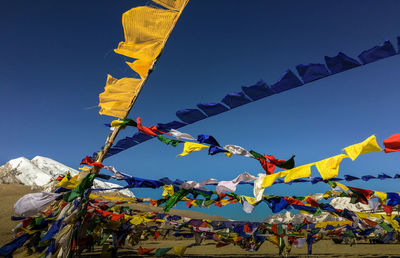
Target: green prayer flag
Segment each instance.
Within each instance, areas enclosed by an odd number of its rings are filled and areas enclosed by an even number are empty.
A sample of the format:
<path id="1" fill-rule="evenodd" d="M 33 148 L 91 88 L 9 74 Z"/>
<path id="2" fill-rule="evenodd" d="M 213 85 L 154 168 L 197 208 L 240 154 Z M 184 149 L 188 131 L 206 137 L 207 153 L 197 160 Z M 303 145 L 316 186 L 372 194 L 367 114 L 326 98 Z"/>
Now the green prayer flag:
<path id="1" fill-rule="evenodd" d="M 313 216 L 318 216 L 322 214 L 322 212 L 320 208 L 318 207 L 314 213 L 313 212 Z"/>
<path id="2" fill-rule="evenodd" d="M 157 135 L 158 140 L 159 140 L 164 143 L 168 145 L 172 145 L 172 146 L 176 147 L 181 141 L 173 139 L 170 139 L 165 137 L 161 135 Z"/>
<path id="3" fill-rule="evenodd" d="M 155 254 L 155 256 L 159 257 L 160 256 L 164 256 L 168 251 L 172 249 L 172 247 L 168 247 L 170 248 L 160 248 L 156 249 Z"/>
<path id="4" fill-rule="evenodd" d="M 189 190 L 185 189 L 180 189 L 179 191 L 175 192 L 173 196 L 172 196 L 167 200 L 165 205 L 163 209 L 166 212 L 168 212 L 171 208 L 173 206 L 190 192 Z"/>
<path id="5" fill-rule="evenodd" d="M 292 157 L 284 162 L 283 162 L 280 164 L 279 165 L 280 168 L 291 169 L 295 167 L 295 163 L 294 159 L 295 155 L 292 155 Z"/>
<path id="6" fill-rule="evenodd" d="M 96 174 L 88 174 L 88 175 L 84 177 L 79 185 L 73 190 L 65 194 L 64 194 L 63 198 L 66 202 L 71 203 L 74 199 L 78 197 L 82 197 L 85 190 L 91 188 L 93 181 L 96 176 Z"/>
<path id="7" fill-rule="evenodd" d="M 382 228 L 388 232 L 392 232 L 394 229 L 386 223 L 382 222 L 377 224 L 382 227 Z"/>
<path id="8" fill-rule="evenodd" d="M 264 159 L 265 161 L 265 157 L 262 155 L 252 150 L 248 151 L 257 159 Z"/>

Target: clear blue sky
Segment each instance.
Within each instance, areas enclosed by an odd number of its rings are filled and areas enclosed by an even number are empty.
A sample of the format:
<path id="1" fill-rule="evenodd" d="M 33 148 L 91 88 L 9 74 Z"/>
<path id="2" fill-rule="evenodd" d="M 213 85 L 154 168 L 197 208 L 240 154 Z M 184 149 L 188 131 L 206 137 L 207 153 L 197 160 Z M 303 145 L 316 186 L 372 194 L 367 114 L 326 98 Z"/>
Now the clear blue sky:
<path id="1" fill-rule="evenodd" d="M 144 125 L 174 120 L 176 110 L 194 107 L 199 102 L 219 102 L 228 92 L 239 91 L 241 86 L 253 84 L 261 78 L 270 84 L 275 83 L 287 68 L 295 70 L 295 66 L 302 63 L 323 63 L 324 55 L 335 56 L 340 50 L 355 59 L 361 51 L 382 43 L 387 38 L 397 45 L 396 36 L 400 36 L 399 1 L 344 1 L 276 1 L 254 0 L 250 1 L 192 0 L 188 4 L 171 37 L 160 60 L 130 114 L 131 119 L 141 115 Z M 122 57 L 112 51 L 124 37 L 120 18 L 123 12 L 146 1 L 21 1 L 3 1 L 0 5 L 0 112 L 2 121 L 0 125 L 1 140 L 0 163 L 22 156 L 30 159 L 37 155 L 49 157 L 77 169 L 81 159 L 99 149 L 104 143 L 108 129 L 102 125 L 113 118 L 98 115 L 98 96 L 103 90 L 107 73 L 119 78 L 134 75 Z M 399 133 L 398 104 L 399 100 L 400 56 L 390 58 L 310 83 L 302 87 L 269 97 L 183 128 L 181 130 L 196 136 L 200 134 L 212 134 L 222 145 L 234 144 L 285 159 L 295 153 L 297 165 L 316 161 L 341 153 L 341 149 L 376 134 L 379 143 L 392 134 Z M 152 140 L 107 159 L 104 163 L 137 177 L 156 179 L 166 176 L 175 179 L 201 180 L 211 177 L 228 181 L 245 171 L 255 175 L 263 172 L 257 161 L 242 157 L 208 156 L 206 150 L 180 158 L 175 156 L 182 151 L 182 145 L 175 148 Z M 339 175 L 347 174 L 356 175 L 399 172 L 399 154 L 374 153 L 361 156 L 354 162 L 343 160 Z M 233 219 L 260 220 L 271 214 L 266 205 L 261 205 L 250 215 L 246 215 L 238 204 L 221 208 L 202 209 L 201 211 L 221 215 Z M 271 187 L 266 193 L 289 195 L 302 195 L 328 190 L 325 184 L 312 185 L 305 183 Z M 385 191 L 397 191 L 398 180 L 355 182 L 349 185 Z M 161 191 L 132 190 L 139 197 L 160 196 Z M 241 186 L 237 192 L 241 194 L 251 194 L 251 187 Z M 130 127 L 121 136 L 132 135 L 136 130 Z"/>

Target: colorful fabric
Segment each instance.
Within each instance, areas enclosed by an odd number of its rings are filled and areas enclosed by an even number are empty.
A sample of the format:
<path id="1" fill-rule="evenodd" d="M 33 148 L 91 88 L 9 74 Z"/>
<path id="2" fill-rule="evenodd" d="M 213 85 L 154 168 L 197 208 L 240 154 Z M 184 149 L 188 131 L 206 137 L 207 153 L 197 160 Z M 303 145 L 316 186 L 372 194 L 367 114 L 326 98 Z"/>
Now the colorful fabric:
<path id="1" fill-rule="evenodd" d="M 73 201 L 74 199 L 78 197 L 82 197 L 85 191 L 86 190 L 92 187 L 93 181 L 96 176 L 95 174 L 89 174 L 83 178 L 81 182 L 75 189 L 70 192 L 65 193 L 63 197 L 64 200 L 69 203 Z"/>
<path id="2" fill-rule="evenodd" d="M 287 183 L 295 179 L 306 177 L 310 177 L 311 175 L 311 166 L 315 164 L 313 163 L 305 165 L 304 165 L 285 171 L 288 173 L 284 180 L 285 183 Z"/>
<path id="3" fill-rule="evenodd" d="M 157 133 L 165 133 L 157 129 L 157 127 L 155 126 L 148 127 L 144 126 L 141 125 L 141 119 L 139 116 L 136 121 L 138 130 L 142 132 L 147 135 L 152 136 L 157 136 Z"/>
<path id="4" fill-rule="evenodd" d="M 395 152 L 400 151 L 400 134 L 395 134 L 391 136 L 383 141 L 383 143 L 385 147 L 384 152 L 385 150 L 385 153 Z"/>
<path id="5" fill-rule="evenodd" d="M 52 202 L 62 195 L 63 194 L 55 193 L 40 192 L 38 193 L 33 193 L 27 194 L 20 198 L 14 205 L 14 213 L 19 216 L 29 217 L 34 215 L 38 213 L 46 207 Z"/>
<path id="6" fill-rule="evenodd" d="M 187 246 L 174 246 L 173 248 L 174 254 L 180 257 L 182 257 L 184 254 L 187 248 Z"/>
<path id="7" fill-rule="evenodd" d="M 341 154 L 335 156 L 316 162 L 315 164 L 320 174 L 323 179 L 324 180 L 332 178 L 338 176 L 339 168 L 339 166 L 342 160 L 347 157 L 347 155 Z"/>
<path id="8" fill-rule="evenodd" d="M 250 152 L 239 146 L 235 145 L 225 145 L 224 148 L 230 153 L 226 153 L 226 154 L 229 158 L 232 155 L 238 155 L 251 158 L 255 158 L 254 157 Z"/>
<path id="9" fill-rule="evenodd" d="M 112 116 L 117 117 L 122 119 L 125 118 L 128 112 L 134 98 L 137 94 L 143 82 L 141 79 L 131 78 L 127 78 L 117 79 L 111 76 L 112 75 L 107 75 L 107 79 L 105 88 L 104 92 L 99 95 L 99 105 L 101 108 L 99 112 L 100 114 Z"/>
<path id="10" fill-rule="evenodd" d="M 205 148 L 209 148 L 209 146 L 192 142 L 185 142 L 184 144 L 184 148 L 182 153 L 176 156 L 180 157 L 191 153 L 195 151 L 199 151 L 205 149 Z"/>
<path id="11" fill-rule="evenodd" d="M 230 181 L 220 181 L 217 186 L 216 189 L 217 194 L 219 194 L 225 192 L 235 192 L 236 190 L 237 185 L 242 181 L 248 182 L 252 181 L 256 179 L 256 177 L 252 176 L 246 172 L 241 174 L 234 179 Z"/>
<path id="12" fill-rule="evenodd" d="M 17 249 L 21 247 L 28 239 L 29 238 L 29 234 L 24 234 L 16 238 L 12 241 L 10 243 L 6 244 L 0 248 L 0 256 L 5 257 L 12 257 L 12 253 Z"/>
<path id="13" fill-rule="evenodd" d="M 170 129 L 169 134 L 170 134 L 176 138 L 178 140 L 184 139 L 191 140 L 196 140 L 195 138 L 190 135 L 186 133 L 182 133 L 174 129 Z"/>
<path id="14" fill-rule="evenodd" d="M 220 146 L 220 145 L 214 137 L 210 135 L 205 135 L 201 134 L 203 135 L 198 135 L 197 141 L 200 143 L 204 143 L 209 144 L 215 146 Z"/>
<path id="15" fill-rule="evenodd" d="M 94 162 L 91 157 L 87 156 L 80 162 L 80 165 L 85 164 L 90 166 L 94 166 L 102 168 L 105 166 L 99 162 Z"/>
<path id="16" fill-rule="evenodd" d="M 214 155 L 220 153 L 228 153 L 228 151 L 224 149 L 222 149 L 217 146 L 212 145 L 212 146 L 209 147 L 208 154 L 210 155 Z"/>
<path id="17" fill-rule="evenodd" d="M 156 249 L 155 254 L 155 256 L 159 257 L 162 256 L 167 255 L 165 254 L 173 248 L 171 247 L 167 248 L 160 248 Z"/>
<path id="18" fill-rule="evenodd" d="M 158 140 L 159 140 L 164 143 L 168 145 L 171 145 L 175 147 L 182 141 L 167 138 L 161 135 L 157 135 Z"/>
<path id="19" fill-rule="evenodd" d="M 354 161 L 360 154 L 364 154 L 374 152 L 381 151 L 381 149 L 377 143 L 375 135 L 373 135 L 364 140 L 363 142 L 346 147 L 344 150 L 349 157 Z"/>
<path id="20" fill-rule="evenodd" d="M 137 127 L 137 123 L 131 119 L 129 118 L 125 118 L 122 120 L 113 120 L 110 124 L 111 127 L 117 127 L 132 126 Z"/>

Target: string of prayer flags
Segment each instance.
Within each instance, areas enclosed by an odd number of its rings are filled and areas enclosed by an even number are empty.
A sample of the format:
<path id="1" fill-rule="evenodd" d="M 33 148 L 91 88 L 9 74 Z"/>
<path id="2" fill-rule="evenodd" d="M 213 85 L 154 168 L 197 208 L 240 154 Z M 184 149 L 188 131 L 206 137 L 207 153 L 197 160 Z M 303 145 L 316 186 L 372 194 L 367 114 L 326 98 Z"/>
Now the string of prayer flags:
<path id="1" fill-rule="evenodd" d="M 346 147 L 344 150 L 349 157 L 354 161 L 360 154 L 364 154 L 368 153 L 381 151 L 381 149 L 377 143 L 375 135 L 373 135 L 364 140 L 363 142 Z"/>
<path id="2" fill-rule="evenodd" d="M 400 151 L 400 134 L 395 134 L 391 136 L 383 141 L 383 143 L 385 147 L 384 151 L 386 152 L 384 153 L 388 153 Z"/>
<path id="3" fill-rule="evenodd" d="M 180 157 L 183 156 L 184 156 L 191 153 L 195 151 L 199 151 L 206 148 L 209 148 L 209 146 L 192 142 L 185 142 L 184 144 L 184 148 L 182 153 L 176 156 Z"/>

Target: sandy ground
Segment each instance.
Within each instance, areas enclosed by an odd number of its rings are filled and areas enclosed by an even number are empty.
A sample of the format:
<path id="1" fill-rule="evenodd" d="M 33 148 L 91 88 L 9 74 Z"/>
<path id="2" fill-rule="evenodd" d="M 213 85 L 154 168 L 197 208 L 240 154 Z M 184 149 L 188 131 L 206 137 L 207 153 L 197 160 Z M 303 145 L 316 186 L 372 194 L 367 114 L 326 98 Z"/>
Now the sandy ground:
<path id="1" fill-rule="evenodd" d="M 335 244 L 330 240 L 322 240 L 313 245 L 313 254 L 311 257 L 391 257 L 400 257 L 400 244 L 378 244 L 374 245 L 368 244 L 358 244 L 353 246 L 342 244 Z M 257 252 L 249 252 L 244 250 L 237 246 L 231 245 L 219 248 L 215 248 L 215 242 L 211 240 L 206 240 L 201 246 L 197 246 L 187 249 L 184 256 L 187 257 L 267 257 L 279 257 L 278 252 L 278 248 L 274 245 L 268 242 L 264 243 Z M 142 242 L 141 246 L 144 248 L 162 248 L 176 246 L 186 246 L 194 242 L 191 240 L 177 240 L 153 241 L 150 240 L 146 242 Z M 293 248 L 289 256 L 292 257 L 307 256 L 307 248 L 305 244 L 302 248 Z M 140 257 L 136 254 L 137 248 L 133 248 L 132 250 L 125 249 L 118 252 L 118 257 Z M 95 249 L 96 253 L 86 253 L 81 256 L 83 257 L 98 257 L 101 250 L 100 247 Z M 171 249 L 167 254 L 167 256 L 176 257 Z M 154 256 L 154 251 L 153 250 L 148 256 Z"/>
<path id="2" fill-rule="evenodd" d="M 323 240 L 313 245 L 313 257 L 400 257 L 400 244 L 367 244 L 361 243 L 351 246 L 343 244 L 335 244 L 330 240 Z M 188 257 L 243 257 L 247 256 L 256 257 L 269 257 L 278 256 L 278 248 L 268 242 L 264 243 L 257 252 L 249 252 L 244 250 L 237 246 L 230 245 L 219 248 L 215 248 L 215 242 L 211 240 L 206 240 L 199 246 L 188 248 L 184 255 Z M 10 217 L 13 213 L 13 206 L 16 200 L 25 194 L 31 192 L 30 187 L 19 185 L 0 185 L 0 195 L 3 199 L 0 203 L 0 247 L 11 240 L 11 230 L 17 223 L 10 220 Z M 149 240 L 139 244 L 144 248 L 159 248 L 177 246 L 186 246 L 193 243 L 194 239 L 188 240 L 163 240 L 159 241 Z M 123 249 L 118 251 L 118 257 L 138 257 L 137 252 L 138 246 L 131 249 Z M 200 218 L 204 218 L 205 214 L 191 211 L 180 211 L 178 210 L 173 213 L 189 217 L 190 216 Z M 307 256 L 307 248 L 305 244 L 301 249 L 293 248 L 289 256 L 295 257 L 300 256 Z M 84 257 L 100 257 L 101 247 L 95 247 L 95 253 L 85 253 L 80 256 Z M 16 253 L 14 257 L 28 257 L 21 253 Z M 172 249 L 167 254 L 167 256 L 174 257 Z M 154 251 L 148 255 L 154 256 Z M 217 216 L 213 219 L 223 218 Z M 155 207 L 149 207 L 150 211 Z M 139 208 L 146 208 L 141 206 Z"/>

